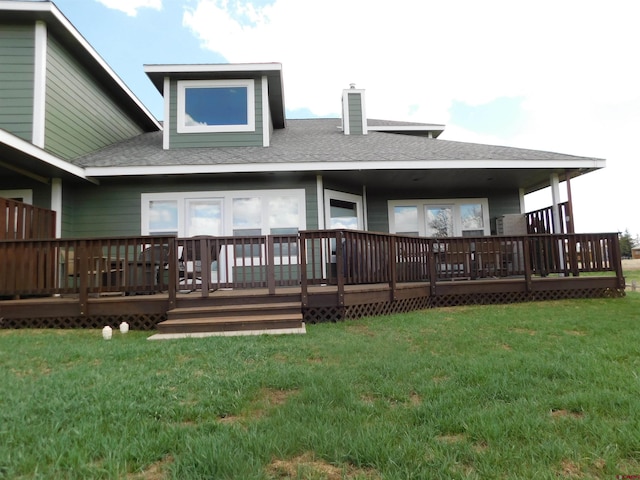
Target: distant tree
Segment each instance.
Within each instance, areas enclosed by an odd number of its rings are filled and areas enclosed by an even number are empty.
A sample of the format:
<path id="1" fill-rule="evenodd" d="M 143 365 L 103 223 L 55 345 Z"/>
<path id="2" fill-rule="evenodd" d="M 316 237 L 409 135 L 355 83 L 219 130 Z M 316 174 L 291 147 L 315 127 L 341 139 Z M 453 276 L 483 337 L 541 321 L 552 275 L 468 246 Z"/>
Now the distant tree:
<path id="1" fill-rule="evenodd" d="M 624 233 L 620 234 L 620 244 L 621 254 L 622 258 L 631 258 L 632 254 L 632 249 L 636 244 L 634 239 L 626 228 Z"/>

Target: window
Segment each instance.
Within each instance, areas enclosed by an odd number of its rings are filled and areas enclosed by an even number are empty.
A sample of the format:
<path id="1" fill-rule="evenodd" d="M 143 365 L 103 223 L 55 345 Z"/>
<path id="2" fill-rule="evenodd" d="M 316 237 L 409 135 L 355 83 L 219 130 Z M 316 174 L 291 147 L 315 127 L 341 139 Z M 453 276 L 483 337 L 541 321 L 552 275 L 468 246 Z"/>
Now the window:
<path id="1" fill-rule="evenodd" d="M 417 235 L 429 237 L 464 236 L 481 236 L 490 234 L 488 211 L 488 200 L 484 198 L 475 198 L 471 199 L 453 199 L 431 200 L 427 199 L 409 200 L 394 200 L 388 202 L 389 226 L 389 232 L 407 235 Z"/>
<path id="2" fill-rule="evenodd" d="M 404 206 L 402 205 L 393 207 L 393 216 L 395 225 L 396 233 L 411 236 L 419 236 L 418 223 L 418 209 L 416 205 Z"/>
<path id="3" fill-rule="evenodd" d="M 427 237 L 446 237 L 453 236 L 453 206 L 435 206 L 425 205 L 425 229 Z"/>
<path id="4" fill-rule="evenodd" d="M 177 133 L 235 132 L 247 132 L 255 130 L 255 97 L 253 80 L 192 80 L 188 81 L 179 81 L 177 85 Z"/>
<path id="5" fill-rule="evenodd" d="M 266 235 L 272 233 L 294 232 L 306 228 L 305 193 L 303 189 L 281 190 L 226 191 L 216 192 L 170 192 L 141 194 L 141 231 L 142 235 L 155 234 L 175 234 L 181 237 L 200 235 L 227 236 L 245 236 Z"/>

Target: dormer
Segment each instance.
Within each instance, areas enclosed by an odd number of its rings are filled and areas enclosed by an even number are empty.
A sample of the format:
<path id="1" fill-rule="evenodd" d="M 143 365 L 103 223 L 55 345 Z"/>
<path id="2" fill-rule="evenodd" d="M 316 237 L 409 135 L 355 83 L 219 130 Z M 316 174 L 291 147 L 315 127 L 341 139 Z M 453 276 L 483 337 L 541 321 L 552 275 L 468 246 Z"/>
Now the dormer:
<path id="1" fill-rule="evenodd" d="M 285 117 L 282 75 L 282 66 L 278 63 L 258 64 L 153 65 L 146 65 L 144 70 L 164 98 L 163 149 L 200 147 L 269 146 L 273 129 L 285 128 Z"/>

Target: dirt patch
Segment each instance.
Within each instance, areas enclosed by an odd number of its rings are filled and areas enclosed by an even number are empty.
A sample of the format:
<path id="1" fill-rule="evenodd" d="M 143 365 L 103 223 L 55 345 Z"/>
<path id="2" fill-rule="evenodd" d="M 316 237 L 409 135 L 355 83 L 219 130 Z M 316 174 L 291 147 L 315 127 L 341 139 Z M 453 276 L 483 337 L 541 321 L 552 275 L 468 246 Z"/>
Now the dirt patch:
<path id="1" fill-rule="evenodd" d="M 534 330 L 527 329 L 523 328 L 514 328 L 509 330 L 517 334 L 518 333 L 527 334 L 531 336 L 537 335 L 535 334 L 538 333 Z"/>
<path id="2" fill-rule="evenodd" d="M 578 478 L 582 477 L 582 473 L 580 467 L 574 462 L 570 460 L 566 459 L 561 462 L 561 469 L 559 473 L 561 474 L 563 478 Z"/>
<path id="3" fill-rule="evenodd" d="M 554 418 L 563 418 L 567 417 L 571 418 L 580 419 L 584 417 L 584 413 L 582 412 L 576 412 L 563 409 L 552 409 L 551 412 L 551 416 Z"/>
<path id="4" fill-rule="evenodd" d="M 352 332 L 353 332 L 364 335 L 370 337 L 375 337 L 376 333 L 372 331 L 368 325 L 360 324 L 352 324 L 347 327 L 347 331 Z"/>
<path id="5" fill-rule="evenodd" d="M 436 377 L 432 377 L 432 381 L 436 384 L 438 384 L 446 381 L 450 378 L 447 376 L 434 376 Z"/>
<path id="6" fill-rule="evenodd" d="M 479 442 L 481 443 L 475 443 L 472 447 L 473 451 L 476 453 L 480 454 L 485 453 L 488 449 L 489 448 L 487 444 L 483 442 Z"/>
<path id="7" fill-rule="evenodd" d="M 239 415 L 221 415 L 218 420 L 221 423 L 233 423 L 260 418 L 266 415 L 270 410 L 286 403 L 290 396 L 297 393 L 297 390 L 283 390 L 263 388 L 255 399 L 251 403 L 247 411 Z"/>
<path id="8" fill-rule="evenodd" d="M 317 459 L 312 453 L 307 453 L 291 459 L 281 460 L 274 460 L 267 468 L 267 473 L 274 478 L 321 478 L 324 480 L 337 480 L 357 478 L 363 478 L 373 480 L 382 478 L 378 473 L 370 469 L 362 469 L 349 465 L 339 467 L 321 459 Z"/>
<path id="9" fill-rule="evenodd" d="M 411 406 L 416 407 L 421 405 L 422 403 L 422 399 L 417 393 L 413 392 L 412 391 L 409 401 Z"/>
<path id="10" fill-rule="evenodd" d="M 513 350 L 511 346 L 507 344 L 502 344 L 501 347 L 503 350 L 509 351 Z"/>
<path id="11" fill-rule="evenodd" d="M 448 435 L 441 435 L 436 437 L 436 440 L 440 442 L 445 443 L 451 444 L 458 443 L 465 441 L 466 437 L 464 434 L 450 434 Z"/>
<path id="12" fill-rule="evenodd" d="M 173 457 L 167 456 L 157 462 L 153 463 L 141 472 L 127 474 L 126 480 L 163 480 L 169 476 L 167 471 L 167 466 L 174 462 Z"/>
<path id="13" fill-rule="evenodd" d="M 564 331 L 565 334 L 575 336 L 585 336 L 586 334 L 586 332 L 577 330 L 571 330 L 567 331 Z"/>

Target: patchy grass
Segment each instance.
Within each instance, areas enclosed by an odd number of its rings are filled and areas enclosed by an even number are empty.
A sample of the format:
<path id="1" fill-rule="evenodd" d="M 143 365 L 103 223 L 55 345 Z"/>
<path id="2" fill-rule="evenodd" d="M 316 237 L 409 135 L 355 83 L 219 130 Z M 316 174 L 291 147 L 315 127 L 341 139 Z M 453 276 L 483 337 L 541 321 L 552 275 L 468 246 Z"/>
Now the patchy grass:
<path id="1" fill-rule="evenodd" d="M 595 479 L 640 474 L 640 293 L 630 293 L 626 298 L 566 301 L 497 306 L 437 309 L 335 324 L 308 325 L 308 335 L 192 339 L 148 343 L 145 332 L 115 333 L 112 341 L 103 341 L 99 331 L 22 330 L 0 331 L 0 478 L 133 479 L 140 480 L 226 478 L 250 479 L 563 478 Z"/>

